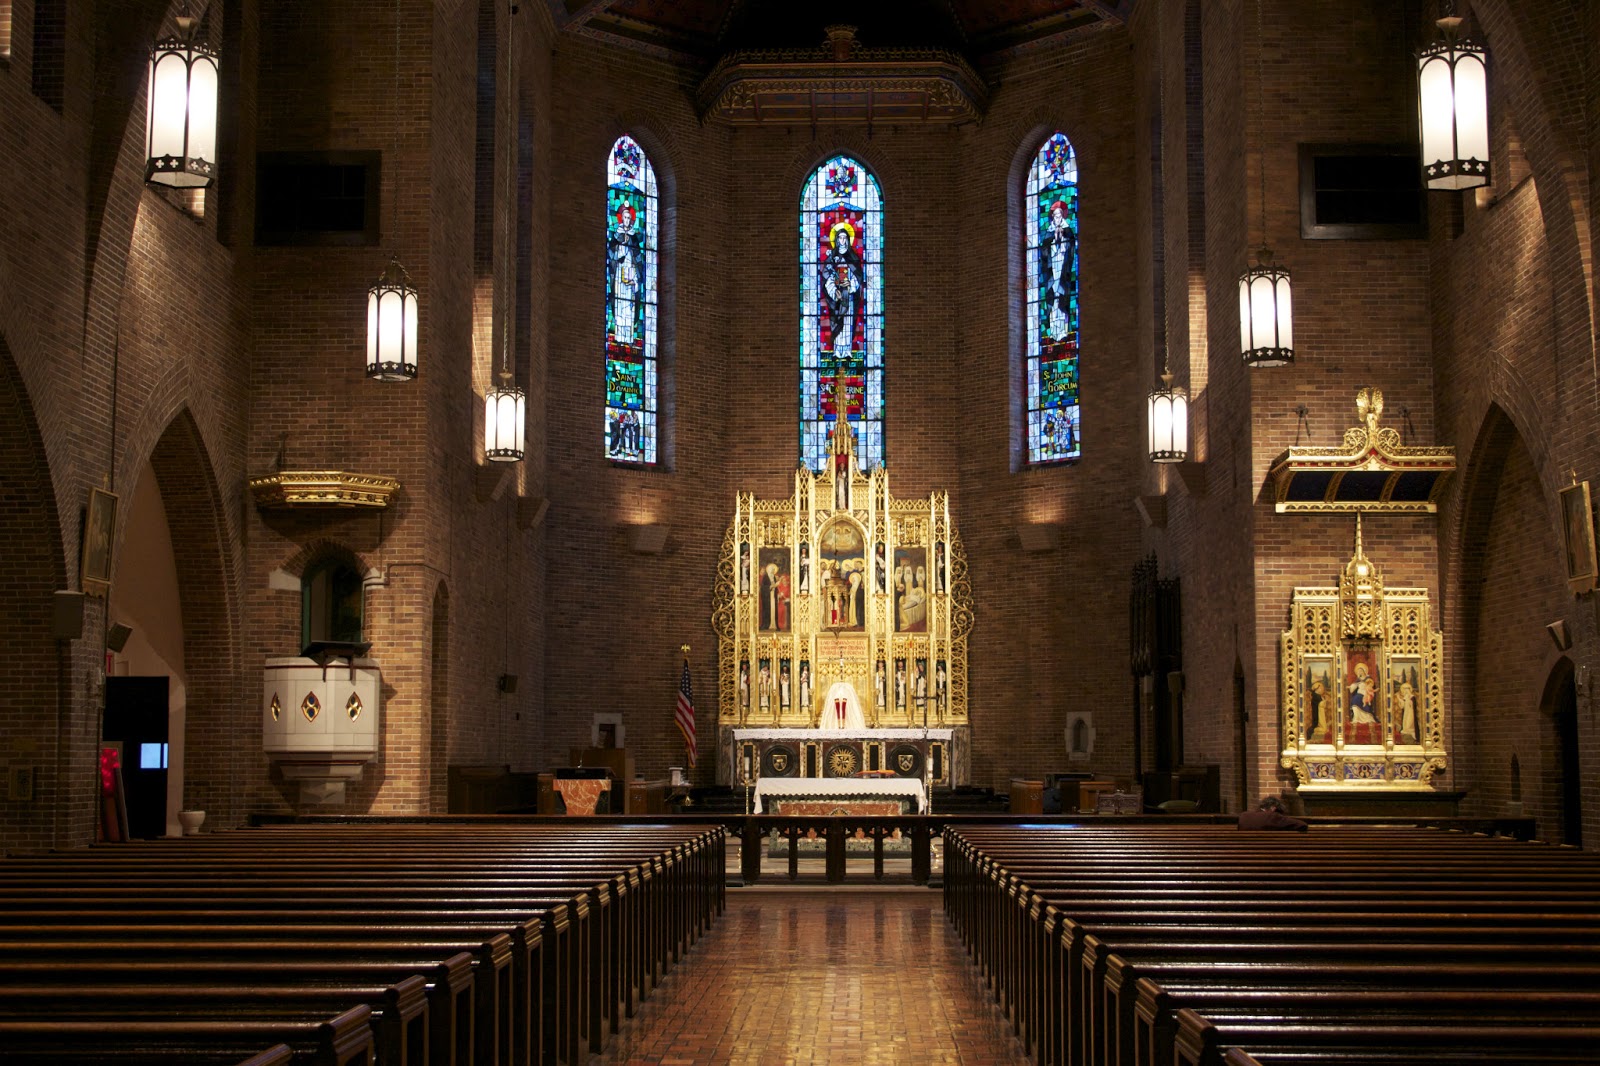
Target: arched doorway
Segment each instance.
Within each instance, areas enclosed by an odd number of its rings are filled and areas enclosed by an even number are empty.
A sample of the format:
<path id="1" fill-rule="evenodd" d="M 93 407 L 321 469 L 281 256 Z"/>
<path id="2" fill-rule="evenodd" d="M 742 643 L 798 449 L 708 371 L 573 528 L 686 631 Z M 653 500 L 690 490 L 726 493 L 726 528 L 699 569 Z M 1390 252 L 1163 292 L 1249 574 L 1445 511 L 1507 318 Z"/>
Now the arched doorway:
<path id="1" fill-rule="evenodd" d="M 1560 843 L 1582 848 L 1582 783 L 1578 728 L 1577 695 L 1573 662 L 1563 656 L 1552 670 L 1546 684 L 1541 709 L 1549 718 L 1550 725 L 1545 733 L 1554 750 L 1545 763 L 1554 779 L 1547 781 L 1542 789 L 1553 805 L 1552 826 L 1540 828 L 1546 837 L 1554 839 L 1556 835 L 1550 830 L 1558 830 Z"/>

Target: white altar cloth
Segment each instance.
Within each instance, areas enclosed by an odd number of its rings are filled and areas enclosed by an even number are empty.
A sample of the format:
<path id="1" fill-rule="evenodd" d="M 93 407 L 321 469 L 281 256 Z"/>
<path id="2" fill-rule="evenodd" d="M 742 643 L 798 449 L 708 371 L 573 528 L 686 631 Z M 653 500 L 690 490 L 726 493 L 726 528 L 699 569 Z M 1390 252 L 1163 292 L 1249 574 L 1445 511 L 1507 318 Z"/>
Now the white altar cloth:
<path id="1" fill-rule="evenodd" d="M 835 682 L 828 690 L 822 702 L 816 729 L 828 731 L 858 731 L 866 728 L 863 710 L 855 688 L 847 682 Z"/>
<path id="2" fill-rule="evenodd" d="M 912 778 L 760 778 L 756 783 L 754 794 L 754 812 L 760 814 L 766 797 L 791 798 L 850 795 L 859 796 L 909 796 L 914 797 L 916 813 L 923 813 L 927 810 L 926 794 L 922 781 Z"/>
<path id="3" fill-rule="evenodd" d="M 914 740 L 926 738 L 931 741 L 951 742 L 953 731 L 949 727 L 911 728 L 871 728 L 843 731 L 825 731 L 809 728 L 753 728 L 737 727 L 733 729 L 734 742 L 762 740 L 818 740 L 821 733 L 828 741 L 847 739 L 876 740 Z"/>

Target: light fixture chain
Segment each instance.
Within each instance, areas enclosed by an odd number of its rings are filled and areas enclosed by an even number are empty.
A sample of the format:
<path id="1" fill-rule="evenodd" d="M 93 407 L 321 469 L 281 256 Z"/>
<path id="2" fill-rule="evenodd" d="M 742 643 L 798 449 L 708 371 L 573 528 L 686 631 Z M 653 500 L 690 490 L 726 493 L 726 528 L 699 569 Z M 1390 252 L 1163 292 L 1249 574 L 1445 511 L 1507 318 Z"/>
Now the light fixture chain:
<path id="1" fill-rule="evenodd" d="M 1267 186 L 1266 175 L 1266 147 L 1267 143 L 1266 120 L 1266 101 L 1264 91 L 1264 62 L 1265 44 L 1262 11 L 1262 0 L 1255 0 L 1256 29 L 1257 33 L 1256 47 L 1257 91 L 1259 126 L 1257 133 L 1260 146 L 1258 153 L 1259 205 L 1261 220 L 1261 248 L 1268 248 L 1266 197 Z"/>

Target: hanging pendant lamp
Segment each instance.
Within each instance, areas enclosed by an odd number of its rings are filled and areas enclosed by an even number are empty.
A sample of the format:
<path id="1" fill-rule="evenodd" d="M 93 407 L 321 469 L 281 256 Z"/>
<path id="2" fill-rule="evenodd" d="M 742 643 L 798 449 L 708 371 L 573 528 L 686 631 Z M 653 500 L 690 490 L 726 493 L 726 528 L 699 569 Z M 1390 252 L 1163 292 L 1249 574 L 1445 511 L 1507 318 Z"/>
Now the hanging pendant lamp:
<path id="1" fill-rule="evenodd" d="M 375 283 L 368 289 L 366 375 L 379 381 L 409 381 L 415 379 L 418 369 L 419 293 L 395 254 Z M 386 166 L 392 175 L 390 243 L 398 240 L 398 199 L 400 185 L 398 167 L 400 136 L 400 5 L 396 0 L 394 15 L 395 45 L 394 49 L 393 126 L 394 141 Z"/>
<path id="2" fill-rule="evenodd" d="M 212 183 L 215 173 L 218 96 L 218 54 L 207 45 L 194 39 L 199 22 L 185 8 L 174 18 L 180 35 L 162 39 L 152 47 L 148 76 L 147 142 L 146 183 L 177 188 L 206 188 Z"/>
<path id="3" fill-rule="evenodd" d="M 1148 398 L 1148 448 L 1150 460 L 1155 463 L 1178 463 L 1186 461 L 1188 456 L 1188 400 L 1185 388 L 1173 385 L 1173 376 L 1170 371 L 1162 373 L 1160 385 L 1153 389 Z"/>
<path id="4" fill-rule="evenodd" d="M 1289 271 L 1273 262 L 1273 254 L 1267 246 L 1265 123 L 1259 132 L 1259 203 L 1262 246 L 1258 250 L 1256 260 L 1241 274 L 1239 286 L 1240 340 L 1243 363 L 1251 368 L 1267 368 L 1288 365 L 1294 361 L 1291 288 Z M 1265 47 L 1260 0 L 1255 0 L 1257 97 L 1261 107 L 1265 108 L 1263 57 Z"/>
<path id="5" fill-rule="evenodd" d="M 507 21 L 506 44 L 506 128 L 501 142 L 505 158 L 503 192 L 506 202 L 499 242 L 499 274 L 503 297 L 498 301 L 501 321 L 501 361 L 496 383 L 486 391 L 484 447 L 486 460 L 497 462 L 517 462 L 523 459 L 525 451 L 526 395 L 514 381 L 511 353 L 515 324 L 513 308 L 515 263 L 509 247 L 516 202 L 512 164 L 517 148 L 515 137 L 517 96 L 514 78 L 515 31 L 513 19 L 518 7 L 513 3 Z"/>
<path id="6" fill-rule="evenodd" d="M 1462 19 L 1454 14 L 1452 5 L 1447 15 L 1436 21 L 1440 37 L 1417 54 L 1423 177 L 1429 189 L 1460 190 L 1486 185 L 1490 179 L 1489 124 L 1487 98 L 1487 49 L 1462 35 Z"/>

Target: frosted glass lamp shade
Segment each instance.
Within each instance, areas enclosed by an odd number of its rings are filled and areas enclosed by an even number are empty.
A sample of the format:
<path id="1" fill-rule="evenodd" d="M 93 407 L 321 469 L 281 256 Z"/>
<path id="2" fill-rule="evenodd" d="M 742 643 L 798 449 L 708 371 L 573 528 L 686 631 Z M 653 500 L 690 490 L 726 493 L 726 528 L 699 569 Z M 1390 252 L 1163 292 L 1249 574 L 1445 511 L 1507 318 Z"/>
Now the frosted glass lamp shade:
<path id="1" fill-rule="evenodd" d="M 524 391 L 519 387 L 503 382 L 487 390 L 485 398 L 485 456 L 489 461 L 516 462 L 523 459 L 525 450 L 525 433 L 526 399 Z"/>
<path id="2" fill-rule="evenodd" d="M 1420 52 L 1417 58 L 1423 177 L 1429 189 L 1458 190 L 1487 185 L 1490 179 L 1489 123 L 1487 105 L 1487 52 L 1480 44 L 1457 37 L 1461 20 L 1455 17 L 1438 20 L 1442 38 Z"/>
<path id="3" fill-rule="evenodd" d="M 179 188 L 203 188 L 211 185 L 215 173 L 218 97 L 218 62 L 216 53 L 202 43 L 171 37 L 156 44 L 151 53 L 148 82 L 146 183 Z"/>
<path id="4" fill-rule="evenodd" d="M 1290 274 L 1287 270 L 1272 263 L 1270 253 L 1263 250 L 1254 264 L 1240 278 L 1239 299 L 1241 349 L 1243 362 L 1250 367 L 1276 367 L 1294 362 Z"/>
<path id="5" fill-rule="evenodd" d="M 1186 391 L 1180 386 L 1173 386 L 1171 373 L 1162 375 L 1162 383 L 1153 390 L 1148 399 L 1148 440 L 1150 461 L 1157 463 L 1174 463 L 1186 461 L 1188 451 L 1188 420 Z"/>
<path id="6" fill-rule="evenodd" d="M 397 259 L 392 259 L 382 276 L 368 291 L 368 309 L 366 372 L 369 377 L 384 381 L 407 381 L 416 378 L 418 355 L 418 292 Z"/>

